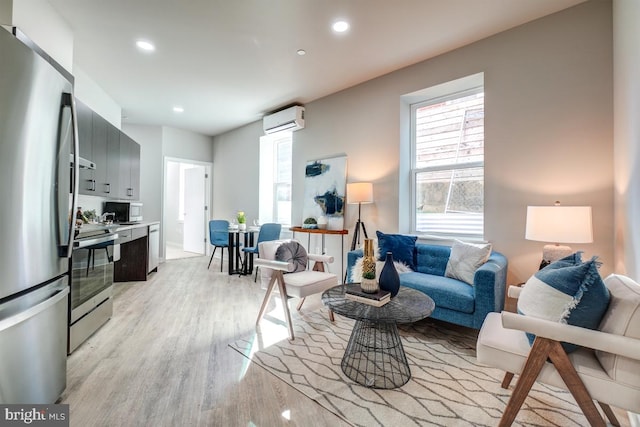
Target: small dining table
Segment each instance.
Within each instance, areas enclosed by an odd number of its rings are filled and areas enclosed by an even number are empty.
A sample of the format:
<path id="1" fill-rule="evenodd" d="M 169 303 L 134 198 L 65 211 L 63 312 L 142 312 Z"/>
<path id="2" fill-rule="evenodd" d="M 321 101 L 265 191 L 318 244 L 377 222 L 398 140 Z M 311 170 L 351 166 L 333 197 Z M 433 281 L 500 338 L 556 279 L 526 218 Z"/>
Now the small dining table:
<path id="1" fill-rule="evenodd" d="M 230 275 L 238 274 L 239 275 L 243 275 L 250 274 L 252 270 L 243 265 L 241 253 L 242 247 L 254 247 L 255 233 L 259 231 L 259 227 L 248 227 L 243 230 L 236 228 L 229 228 L 229 250 L 228 273 Z M 252 264 L 253 259 L 249 258 Z"/>

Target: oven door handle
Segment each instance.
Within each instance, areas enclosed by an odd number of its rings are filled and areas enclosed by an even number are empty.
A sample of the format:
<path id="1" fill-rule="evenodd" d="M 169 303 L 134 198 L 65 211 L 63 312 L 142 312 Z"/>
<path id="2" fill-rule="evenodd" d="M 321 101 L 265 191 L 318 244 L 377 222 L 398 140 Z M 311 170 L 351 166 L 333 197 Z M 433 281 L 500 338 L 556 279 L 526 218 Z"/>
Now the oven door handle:
<path id="1" fill-rule="evenodd" d="M 116 239 L 120 236 L 116 233 L 110 234 L 94 238 L 78 240 L 74 242 L 74 249 L 84 248 L 86 247 L 117 240 Z"/>

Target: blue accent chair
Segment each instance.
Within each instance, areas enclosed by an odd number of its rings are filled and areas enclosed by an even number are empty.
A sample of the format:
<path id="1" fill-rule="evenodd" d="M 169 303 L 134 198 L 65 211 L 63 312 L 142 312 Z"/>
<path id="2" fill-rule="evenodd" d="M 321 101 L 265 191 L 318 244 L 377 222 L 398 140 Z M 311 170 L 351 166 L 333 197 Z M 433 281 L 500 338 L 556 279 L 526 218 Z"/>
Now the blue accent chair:
<path id="1" fill-rule="evenodd" d="M 254 247 L 245 247 L 242 249 L 244 253 L 244 264 L 245 268 L 248 268 L 248 257 L 258 256 L 259 254 L 258 247 L 261 242 L 278 240 L 280 237 L 281 228 L 281 224 L 275 223 L 264 223 L 260 228 L 257 241 Z M 257 281 L 257 277 L 258 267 L 256 267 L 256 274 L 254 278 L 254 282 Z M 248 271 L 249 275 L 252 271 Z"/>
<path id="2" fill-rule="evenodd" d="M 229 253 L 229 221 L 225 220 L 209 220 L 209 234 L 210 242 L 214 247 L 208 267 L 209 268 L 213 259 L 215 252 L 218 247 L 222 248 L 221 255 L 221 261 L 220 270 L 222 273 L 222 267 L 224 255 L 224 248 L 228 248 L 227 249 Z M 230 258 L 232 256 L 230 252 L 229 254 Z"/>

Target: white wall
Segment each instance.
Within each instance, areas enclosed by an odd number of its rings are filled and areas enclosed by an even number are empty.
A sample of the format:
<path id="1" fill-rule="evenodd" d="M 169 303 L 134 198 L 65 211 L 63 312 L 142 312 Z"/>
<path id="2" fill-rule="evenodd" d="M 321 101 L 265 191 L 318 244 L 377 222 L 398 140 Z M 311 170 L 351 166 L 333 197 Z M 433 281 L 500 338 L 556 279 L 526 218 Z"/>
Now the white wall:
<path id="1" fill-rule="evenodd" d="M 57 62 L 69 72 L 73 72 L 73 33 L 71 29 L 52 7 L 47 0 L 3 0 L 13 4 L 11 22 L 1 22 L 4 24 L 16 26 Z M 6 21 L 10 6 L 5 3 L 0 11 L 3 15 L 3 21 Z"/>
<path id="2" fill-rule="evenodd" d="M 509 284 L 529 278 L 539 263 L 543 243 L 526 241 L 523 236 L 527 205 L 561 203 L 594 206 L 594 244 L 573 245 L 574 249 L 601 256 L 603 275 L 613 270 L 613 175 L 612 30 L 610 1 L 585 3 L 307 104 L 305 129 L 294 133 L 293 218 L 301 223 L 304 165 L 307 160 L 346 152 L 348 156 L 348 182 L 365 180 L 374 182 L 374 204 L 363 206 L 362 215 L 371 237 L 377 229 L 387 232 L 406 232 L 401 219 L 409 207 L 398 196 L 407 188 L 399 170 L 402 127 L 400 117 L 402 95 L 468 75 L 484 71 L 486 108 L 485 133 L 485 238 L 509 257 Z M 262 132 L 258 122 L 215 138 L 214 204 L 225 217 L 249 198 L 258 199 L 257 186 L 258 151 L 254 149 Z M 352 230 L 357 217 L 357 206 L 347 205 L 345 226 Z M 331 255 L 340 256 L 339 239 L 327 239 Z M 233 191 L 223 190 L 233 182 Z"/>
<path id="3" fill-rule="evenodd" d="M 640 26 L 640 2 L 633 0 L 613 0 L 614 42 L 614 113 L 615 117 L 614 128 L 615 154 L 615 236 L 616 272 L 628 275 L 636 280 L 640 280 L 640 206 L 640 82 L 638 78 L 640 74 Z"/>
<path id="4" fill-rule="evenodd" d="M 158 126 L 134 125 L 125 123 L 122 130 L 137 142 L 141 147 L 140 172 L 141 170 L 140 185 L 140 200 L 144 205 L 144 216 L 145 220 L 156 221 L 160 221 L 162 217 L 162 191 L 163 169 L 162 138 L 162 128 Z"/>
<path id="5" fill-rule="evenodd" d="M 213 145 L 213 200 L 211 212 L 211 218 L 225 219 L 230 220 L 235 218 L 237 210 L 243 210 L 250 224 L 259 217 L 259 198 L 258 194 L 259 172 L 259 137 L 263 135 L 262 122 L 255 122 L 236 130 L 216 137 Z M 294 152 L 297 133 L 294 131 Z"/>
<path id="6" fill-rule="evenodd" d="M 121 118 L 122 110 L 119 104 L 112 98 L 92 79 L 78 66 L 74 64 L 74 78 L 75 76 L 74 92 L 75 96 L 79 99 L 86 105 L 101 116 L 108 121 L 118 129 L 122 128 Z"/>
<path id="7" fill-rule="evenodd" d="M 124 122 L 121 129 L 141 145 L 141 200 L 144 205 L 144 214 L 145 220 L 162 221 L 163 202 L 164 157 L 171 157 L 199 161 L 209 161 L 213 157 L 212 138 L 188 131 L 167 127 L 129 124 Z M 161 241 L 164 241 L 164 223 L 161 229 Z M 164 248 L 161 248 L 161 256 L 164 257 Z"/>
<path id="8" fill-rule="evenodd" d="M 212 137 L 184 130 L 164 126 L 162 129 L 162 136 L 163 156 L 179 158 L 200 161 L 209 161 L 213 156 Z"/>
<path id="9" fill-rule="evenodd" d="M 165 213 L 163 229 L 165 230 L 167 243 L 172 242 L 177 243 L 182 247 L 183 237 L 183 223 L 178 221 L 179 207 L 179 203 L 180 177 L 180 163 L 172 162 L 168 162 L 166 172 L 167 182 L 165 191 L 166 199 L 164 204 L 165 208 Z"/>

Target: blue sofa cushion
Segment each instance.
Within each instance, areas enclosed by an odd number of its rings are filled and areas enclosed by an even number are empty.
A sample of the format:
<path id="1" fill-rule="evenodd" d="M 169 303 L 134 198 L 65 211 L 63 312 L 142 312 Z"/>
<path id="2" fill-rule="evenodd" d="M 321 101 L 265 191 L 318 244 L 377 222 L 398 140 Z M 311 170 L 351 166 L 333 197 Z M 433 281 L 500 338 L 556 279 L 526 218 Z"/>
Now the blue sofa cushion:
<path id="1" fill-rule="evenodd" d="M 376 230 L 378 240 L 379 254 L 379 260 L 385 261 L 387 252 L 392 252 L 394 260 L 404 263 L 414 271 L 416 267 L 415 258 L 415 244 L 418 236 L 412 236 L 396 234 L 386 234 Z"/>
<path id="2" fill-rule="evenodd" d="M 458 280 L 440 276 L 415 272 L 400 274 L 400 284 L 420 291 L 428 295 L 436 302 L 436 306 L 466 313 L 473 313 L 475 309 L 475 293 L 474 288 Z"/>
<path id="3" fill-rule="evenodd" d="M 422 273 L 440 276 L 444 277 L 451 250 L 451 248 L 447 246 L 420 244 L 416 246 L 416 252 L 417 266 L 415 270 Z"/>

